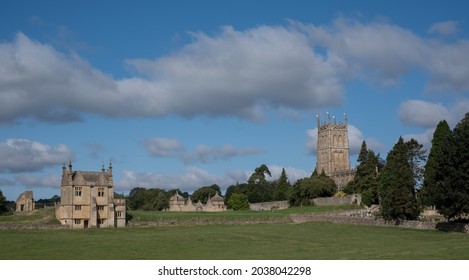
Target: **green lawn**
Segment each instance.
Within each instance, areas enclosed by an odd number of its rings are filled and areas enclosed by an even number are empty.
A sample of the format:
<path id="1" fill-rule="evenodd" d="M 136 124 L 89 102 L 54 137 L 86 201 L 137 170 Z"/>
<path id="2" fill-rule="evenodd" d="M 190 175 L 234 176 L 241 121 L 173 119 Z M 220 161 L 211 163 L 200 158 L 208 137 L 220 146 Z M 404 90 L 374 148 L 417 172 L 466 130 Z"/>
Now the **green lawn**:
<path id="1" fill-rule="evenodd" d="M 188 222 L 197 224 L 198 223 L 211 222 L 209 223 L 224 222 L 228 223 L 233 222 L 259 222 L 282 223 L 286 223 L 290 222 L 289 215 L 316 212 L 325 212 L 339 210 L 346 210 L 356 208 L 354 205 L 342 205 L 338 206 L 316 206 L 291 208 L 273 211 L 235 211 L 213 212 L 175 212 L 139 211 L 129 211 L 129 213 L 132 217 L 132 221 L 142 224 L 154 222 L 174 223 L 173 224 Z"/>
<path id="2" fill-rule="evenodd" d="M 303 224 L 269 224 L 177 226 L 106 229 L 0 231 L 0 240 L 1 244 L 0 259 L 168 259 L 347 259 L 469 259 L 469 234 L 451 233 L 434 231 L 333 224 L 327 223 L 307 223 Z"/>

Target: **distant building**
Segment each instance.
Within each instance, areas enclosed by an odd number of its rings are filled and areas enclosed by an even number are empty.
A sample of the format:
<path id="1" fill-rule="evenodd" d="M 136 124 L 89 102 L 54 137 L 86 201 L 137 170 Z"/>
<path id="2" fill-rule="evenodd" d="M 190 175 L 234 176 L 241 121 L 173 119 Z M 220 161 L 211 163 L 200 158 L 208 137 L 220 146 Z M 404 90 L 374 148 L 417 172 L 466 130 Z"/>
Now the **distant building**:
<path id="1" fill-rule="evenodd" d="M 29 212 L 35 210 L 35 202 L 33 196 L 33 192 L 31 191 L 26 191 L 22 193 L 21 193 L 16 201 L 16 212 Z"/>
<path id="2" fill-rule="evenodd" d="M 111 163 L 107 172 L 103 166 L 100 172 L 90 171 L 73 171 L 71 162 L 68 169 L 64 165 L 62 170 L 61 193 L 60 203 L 56 207 L 56 217 L 63 225 L 67 225 L 72 228 L 105 227 L 125 227 L 126 223 L 126 204 L 125 199 L 114 199 L 114 186 Z"/>
<path id="3" fill-rule="evenodd" d="M 203 205 L 199 200 L 197 203 L 193 203 L 190 197 L 187 200 L 176 192 L 177 193 L 170 198 L 170 207 L 169 211 L 176 212 L 194 212 L 198 211 L 203 212 L 215 212 L 226 211 L 226 207 L 224 202 L 224 198 L 219 195 L 218 192 L 213 196 L 208 198 L 207 203 Z"/>
<path id="4" fill-rule="evenodd" d="M 319 114 L 317 117 L 318 134 L 317 145 L 317 160 L 316 169 L 319 174 L 323 171 L 334 180 L 338 188 L 341 189 L 347 185 L 355 176 L 355 170 L 350 169 L 349 152 L 349 146 L 348 131 L 347 116 L 344 114 L 344 123 L 337 123 L 337 122 L 334 116 L 331 124 L 331 118 L 328 112 L 328 121 L 321 124 Z"/>

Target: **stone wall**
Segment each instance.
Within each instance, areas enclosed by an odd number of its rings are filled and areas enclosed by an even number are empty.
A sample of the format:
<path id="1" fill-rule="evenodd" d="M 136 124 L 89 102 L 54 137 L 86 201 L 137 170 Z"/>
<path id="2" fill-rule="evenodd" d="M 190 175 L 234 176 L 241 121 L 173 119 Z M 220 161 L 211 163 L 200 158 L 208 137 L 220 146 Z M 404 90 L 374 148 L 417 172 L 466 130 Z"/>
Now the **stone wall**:
<path id="1" fill-rule="evenodd" d="M 361 203 L 361 195 L 359 194 L 355 194 L 353 195 L 349 195 L 341 197 L 326 197 L 316 198 L 312 200 L 313 204 L 318 206 L 333 205 L 354 205 L 352 204 L 360 205 Z"/>
<path id="2" fill-rule="evenodd" d="M 454 231 L 458 232 L 469 233 L 469 225 L 461 223 L 431 222 L 402 220 L 396 221 L 387 221 L 374 217 L 363 217 L 358 214 L 354 215 L 353 210 L 349 211 L 339 211 L 322 214 L 311 213 L 305 214 L 293 214 L 289 216 L 294 223 L 317 222 L 321 221 L 324 222 L 329 222 L 343 224 L 364 225 L 373 226 L 394 227 L 418 229 L 449 231 Z"/>
<path id="3" fill-rule="evenodd" d="M 46 229 L 44 230 L 55 229 L 66 229 L 70 228 L 68 226 L 60 225 L 39 224 L 35 224 L 31 223 L 29 224 L 9 223 L 0 223 L 0 231 L 17 230 L 41 230 Z"/>
<path id="4" fill-rule="evenodd" d="M 285 209 L 289 208 L 289 204 L 288 201 L 273 201 L 271 202 L 251 203 L 250 204 L 250 210 L 257 211 L 258 211 L 269 210 L 267 211 L 274 210 Z"/>

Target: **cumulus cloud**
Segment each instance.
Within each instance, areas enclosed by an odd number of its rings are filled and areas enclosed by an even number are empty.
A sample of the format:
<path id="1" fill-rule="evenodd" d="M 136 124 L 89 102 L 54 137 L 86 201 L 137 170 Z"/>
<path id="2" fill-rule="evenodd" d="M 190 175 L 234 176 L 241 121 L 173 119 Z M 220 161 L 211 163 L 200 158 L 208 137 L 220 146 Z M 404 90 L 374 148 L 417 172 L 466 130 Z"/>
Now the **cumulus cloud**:
<path id="1" fill-rule="evenodd" d="M 390 24 L 386 22 L 379 22 L 363 23 L 356 20 L 344 18 L 339 18 L 331 25 L 326 26 L 306 25 L 301 26 L 309 32 L 312 39 L 315 43 L 325 46 L 328 50 L 329 55 L 337 56 L 346 62 L 351 75 L 359 77 L 367 76 L 367 78 L 376 79 L 386 84 L 393 83 L 413 65 L 422 63 L 422 56 L 421 52 L 425 49 L 425 45 L 420 38 L 409 31 L 398 26 Z"/>
<path id="2" fill-rule="evenodd" d="M 164 138 L 157 137 L 152 139 L 146 140 L 144 142 L 145 147 L 146 147 L 149 154 L 156 157 L 172 157 L 178 155 L 185 149 L 180 141 L 176 139 L 172 139 Z"/>
<path id="3" fill-rule="evenodd" d="M 431 149 L 433 136 L 435 129 L 436 128 L 430 128 L 419 134 L 411 134 L 403 135 L 403 139 L 406 141 L 413 139 L 417 140 L 418 143 L 422 144 L 424 148 L 428 153 L 430 149 Z"/>
<path id="4" fill-rule="evenodd" d="M 83 114 L 88 113 L 114 117 L 157 117 L 169 115 L 192 117 L 201 115 L 219 117 L 229 116 L 258 121 L 265 120 L 265 109 L 271 109 L 294 118 L 298 116 L 294 111 L 335 106 L 342 103 L 344 83 L 352 79 L 359 79 L 386 84 L 396 83 L 399 78 L 411 70 L 424 71 L 429 77 L 427 89 L 439 91 L 469 91 L 469 55 L 469 41 L 455 39 L 450 42 L 434 38 L 426 38 L 389 22 L 377 21 L 365 22 L 341 17 L 328 25 L 318 25 L 293 22 L 285 26 L 260 26 L 239 31 L 227 25 L 214 35 L 202 33 L 191 33 L 193 40 L 174 53 L 154 59 L 127 59 L 125 63 L 136 69 L 138 76 L 117 80 L 95 68 L 75 54 L 61 52 L 49 45 L 32 40 L 22 33 L 18 33 L 13 42 L 0 43 L 0 122 L 11 122 L 30 117 L 45 122 L 68 122 L 81 120 Z M 449 33 L 456 22 L 436 23 L 428 32 Z"/>
<path id="5" fill-rule="evenodd" d="M 25 139 L 8 139 L 5 141 L 0 143 L 0 172 L 13 173 L 32 171 L 37 171 L 49 166 L 53 166 L 61 164 L 71 158 L 72 152 L 64 145 L 58 145 L 57 147 L 53 147 L 38 142 Z"/>
<path id="6" fill-rule="evenodd" d="M 409 100 L 401 103 L 399 110 L 399 116 L 402 123 L 409 125 L 426 128 L 435 128 L 440 121 L 445 120 L 452 126 L 456 125 L 456 123 L 460 121 L 469 110 L 469 99 L 461 98 L 454 104 L 446 106 L 438 103 L 434 103 L 421 100 Z"/>
<path id="7" fill-rule="evenodd" d="M 29 187 L 37 187 L 58 188 L 60 185 L 60 176 L 53 174 L 42 176 L 37 177 L 30 174 L 21 174 L 23 175 L 19 175 L 15 176 L 15 180 L 21 184 L 21 185 Z"/>
<path id="8" fill-rule="evenodd" d="M 433 33 L 445 36 L 449 36 L 454 35 L 459 32 L 458 23 L 458 22 L 450 20 L 449 21 L 439 22 L 432 25 L 430 27 L 428 30 L 429 33 Z"/>
<path id="9" fill-rule="evenodd" d="M 280 177 L 283 168 L 284 168 L 287 176 L 291 184 L 293 184 L 299 179 L 305 178 L 306 177 L 310 177 L 313 171 L 314 170 L 306 171 L 303 169 L 301 169 L 293 167 L 284 167 L 277 165 L 268 165 L 268 167 L 273 177 L 267 178 L 269 181 L 276 180 Z"/>
<path id="10" fill-rule="evenodd" d="M 257 120 L 263 117 L 259 109 L 259 105 L 277 108 L 281 106 L 297 108 L 307 108 L 338 104 L 341 100 L 342 87 L 334 62 L 315 54 L 306 35 L 298 30 L 281 27 L 261 26 L 243 31 L 238 31 L 227 25 L 218 35 L 211 37 L 202 33 L 192 33 L 194 41 L 173 55 L 154 60 L 136 59 L 126 61 L 151 81 L 165 81 L 170 92 L 177 93 L 178 97 L 165 100 L 172 111 L 184 115 L 204 114 L 211 115 L 232 115 Z"/>
<path id="11" fill-rule="evenodd" d="M 468 63 L 469 59 L 466 54 L 469 50 L 469 42 L 465 40 L 459 40 L 449 43 L 433 39 L 427 39 L 399 26 L 386 22 L 377 21 L 365 23 L 353 19 L 339 18 L 330 25 L 320 26 L 296 23 L 301 28 L 309 32 L 311 39 L 317 44 L 326 48 L 329 57 L 336 57 L 344 62 L 345 68 L 351 78 L 359 78 L 372 81 L 377 81 L 383 84 L 395 84 L 401 76 L 411 70 L 419 69 L 430 74 L 430 78 L 428 86 L 429 90 L 448 90 L 465 91 L 469 90 L 469 80 L 465 78 L 469 75 Z M 443 25 L 436 25 L 432 30 L 443 32 Z"/>
<path id="12" fill-rule="evenodd" d="M 120 191 L 127 191 L 135 187 L 157 188 L 170 189 L 179 189 L 190 193 L 203 186 L 215 184 L 219 185 L 225 191 L 227 187 L 239 183 L 245 183 L 254 170 L 231 170 L 221 175 L 212 174 L 203 169 L 190 167 L 180 173 L 176 174 L 160 174 L 152 172 L 143 173 L 127 170 L 123 170 L 122 179 L 116 184 L 116 188 Z M 293 184 L 296 180 L 310 176 L 312 172 L 292 167 L 285 167 L 289 181 Z M 273 176 L 266 179 L 271 181 L 277 180 L 281 173 L 282 167 L 275 165 L 267 165 Z"/>
<path id="13" fill-rule="evenodd" d="M 64 54 L 49 46 L 33 40 L 19 32 L 13 42 L 0 44 L 0 121 L 6 122 L 29 117 L 48 122 L 60 122 L 79 121 L 82 113 L 92 113 L 115 117 L 156 117 L 171 114 L 190 117 L 199 115 L 220 116 L 233 116 L 259 121 L 263 119 L 262 108 L 307 108 L 338 104 L 341 100 L 342 88 L 333 63 L 315 54 L 305 34 L 293 29 L 263 26 L 244 31 L 237 31 L 230 27 L 224 28 L 220 34 L 211 37 L 202 33 L 193 33 L 194 41 L 174 54 L 154 60 L 136 59 L 126 61 L 145 76 L 116 80 L 94 68 L 75 54 Z"/>
<path id="14" fill-rule="evenodd" d="M 150 172 L 144 173 L 127 170 L 123 171 L 122 178 L 116 185 L 119 190 L 129 190 L 135 187 L 173 189 L 177 188 L 183 191 L 191 192 L 200 187 L 215 184 L 217 184 L 225 188 L 229 185 L 237 183 L 230 175 L 220 176 L 211 174 L 205 170 L 193 167 L 189 167 L 184 172 L 176 174 L 161 174 Z"/>
<path id="15" fill-rule="evenodd" d="M 226 144 L 220 147 L 213 147 L 206 145 L 198 145 L 193 151 L 187 150 L 179 140 L 175 139 L 162 138 L 158 137 L 153 139 L 145 140 L 144 144 L 149 154 L 156 157 L 176 157 L 186 164 L 197 162 L 205 163 L 209 163 L 221 160 L 226 160 L 234 157 L 251 155 L 261 153 L 261 149 L 250 147 L 239 149 L 230 144 Z"/>
<path id="16" fill-rule="evenodd" d="M 261 153 L 262 151 L 261 149 L 249 147 L 247 148 L 239 149 L 229 144 L 227 144 L 221 147 L 212 147 L 205 145 L 198 145 L 194 151 L 188 152 L 181 155 L 182 162 L 188 163 L 197 162 L 208 163 L 220 160 L 226 160 L 234 157 L 251 155 Z"/>
<path id="17" fill-rule="evenodd" d="M 442 105 L 424 101 L 420 100 L 409 100 L 401 103 L 399 110 L 399 118 L 404 124 L 428 128 L 437 126 L 438 122 L 444 119 L 448 119 L 450 116 L 449 111 Z"/>

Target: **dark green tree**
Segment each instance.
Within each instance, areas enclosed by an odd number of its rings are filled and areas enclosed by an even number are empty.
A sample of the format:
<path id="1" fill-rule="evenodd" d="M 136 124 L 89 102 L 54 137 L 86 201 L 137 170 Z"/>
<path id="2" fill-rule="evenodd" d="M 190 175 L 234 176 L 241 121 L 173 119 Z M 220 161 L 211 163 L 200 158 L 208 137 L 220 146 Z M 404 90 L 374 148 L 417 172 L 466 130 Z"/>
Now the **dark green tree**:
<path id="1" fill-rule="evenodd" d="M 2 192 L 0 189 L 0 214 L 2 214 L 8 212 L 7 202 L 5 197 L 4 197 Z"/>
<path id="2" fill-rule="evenodd" d="M 350 181 L 344 189 L 344 192 L 351 194 L 352 193 L 362 193 L 362 203 L 369 206 L 372 204 L 376 204 L 379 203 L 378 198 L 378 193 L 379 181 L 377 176 L 379 171 L 382 167 L 382 161 L 380 161 L 379 155 L 375 155 L 374 151 L 367 149 L 366 141 L 363 141 L 361 148 L 360 153 L 357 160 L 358 164 L 355 175 L 354 180 Z"/>
<path id="3" fill-rule="evenodd" d="M 291 185 L 286 174 L 286 172 L 284 168 L 282 168 L 282 172 L 279 178 L 275 183 L 275 188 L 273 194 L 273 199 L 274 201 L 278 201 L 287 200 L 289 197 L 291 190 Z"/>
<path id="4" fill-rule="evenodd" d="M 151 189 L 147 189 L 140 187 L 134 187 L 129 193 L 127 197 L 127 205 L 129 209 L 134 210 L 156 211 L 160 211 L 169 208 L 169 200 L 171 193 L 164 191 L 166 190 L 155 188 Z"/>
<path id="5" fill-rule="evenodd" d="M 193 192 L 191 196 L 191 200 L 194 202 L 198 202 L 199 201 L 204 204 L 207 203 L 209 197 L 213 197 L 216 193 L 221 193 L 220 188 L 217 184 L 214 184 L 210 186 L 205 186 L 200 188 Z"/>
<path id="6" fill-rule="evenodd" d="M 420 208 L 415 195 L 416 178 L 414 176 L 413 158 L 416 152 L 410 150 L 415 148 L 416 140 L 405 142 L 401 136 L 387 156 L 386 163 L 380 175 L 380 186 L 379 193 L 381 200 L 381 214 L 384 219 L 389 220 L 407 219 L 409 220 L 416 219 L 420 213 Z M 419 155 L 421 151 L 417 151 Z"/>
<path id="7" fill-rule="evenodd" d="M 155 188 L 151 189 L 148 189 L 144 191 L 145 197 L 144 204 L 141 208 L 144 210 L 149 211 L 161 211 L 169 208 L 169 204 L 170 194 L 164 190 L 162 189 Z"/>
<path id="8" fill-rule="evenodd" d="M 247 194 L 249 202 L 253 203 L 270 201 L 272 200 L 273 186 L 274 185 L 266 180 L 266 175 L 271 176 L 271 172 L 265 164 L 260 165 L 262 166 L 257 167 L 248 180 L 248 186 L 246 196 Z"/>
<path id="9" fill-rule="evenodd" d="M 136 187 L 132 189 L 131 190 L 127 198 L 127 204 L 129 208 L 129 209 L 133 210 L 142 209 L 142 208 L 145 203 L 145 193 L 146 189 L 142 187 Z"/>
<path id="10" fill-rule="evenodd" d="M 248 199 L 246 195 L 242 193 L 233 193 L 229 198 L 227 201 L 227 205 L 228 209 L 231 209 L 236 211 L 241 210 L 249 210 L 249 204 Z"/>
<path id="11" fill-rule="evenodd" d="M 289 204 L 294 207 L 311 205 L 311 200 L 318 197 L 328 197 L 333 195 L 337 190 L 335 183 L 330 177 L 326 176 L 323 171 L 319 177 L 315 169 L 311 177 L 307 178 L 299 179 L 292 187 L 292 192 L 289 199 Z"/>
<path id="12" fill-rule="evenodd" d="M 435 205 L 438 211 L 445 216 L 448 220 L 455 218 L 459 219 L 469 214 L 469 113 L 466 113 L 465 117 L 457 124 L 448 140 L 443 147 L 443 154 L 444 156 L 439 164 L 440 169 L 436 176 L 437 179 L 435 193 L 439 194 L 435 197 Z"/>
<path id="13" fill-rule="evenodd" d="M 452 132 L 447 122 L 444 120 L 439 122 L 433 135 L 432 144 L 425 167 L 423 185 L 419 193 L 419 197 L 422 204 L 426 206 L 431 206 L 435 205 L 441 190 L 438 190 L 437 183 L 442 181 L 446 175 L 442 172 L 445 168 L 447 153 L 447 145 L 454 145 L 451 141 Z"/>
<path id="14" fill-rule="evenodd" d="M 237 183 L 236 185 L 232 185 L 227 188 L 225 195 L 225 203 L 227 203 L 229 198 L 235 193 L 241 193 L 246 195 L 247 191 L 248 185 L 247 183 L 243 183 L 241 184 Z"/>

